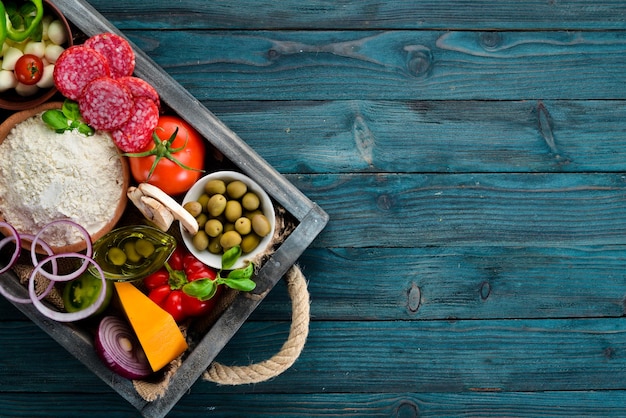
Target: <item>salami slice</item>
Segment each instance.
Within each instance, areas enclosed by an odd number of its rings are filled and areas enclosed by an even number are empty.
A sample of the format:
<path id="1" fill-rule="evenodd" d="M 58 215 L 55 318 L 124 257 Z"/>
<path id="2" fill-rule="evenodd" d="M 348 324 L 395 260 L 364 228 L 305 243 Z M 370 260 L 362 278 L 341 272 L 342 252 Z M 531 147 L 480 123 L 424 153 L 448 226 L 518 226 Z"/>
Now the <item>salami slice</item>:
<path id="1" fill-rule="evenodd" d="M 134 104 L 134 100 L 131 93 L 128 88 L 114 79 L 109 77 L 101 77 L 90 82 L 85 88 L 82 95 L 78 101 L 81 113 L 86 122 L 94 128 L 102 130 L 110 130 L 118 128 L 126 122 L 131 116 Z"/>
<path id="2" fill-rule="evenodd" d="M 111 77 L 116 78 L 132 75 L 135 67 L 135 56 L 131 46 L 125 38 L 113 33 L 100 33 L 89 38 L 84 42 L 84 46 L 92 49 L 102 54 L 107 60 L 110 67 Z"/>
<path id="3" fill-rule="evenodd" d="M 124 85 L 129 88 L 134 97 L 145 97 L 149 98 L 154 101 L 157 106 L 160 107 L 160 99 L 158 94 L 155 88 L 150 84 L 146 81 L 138 77 L 130 76 L 126 76 L 118 79 Z"/>
<path id="4" fill-rule="evenodd" d="M 134 106 L 131 116 L 127 122 L 119 128 L 111 132 L 112 137 L 114 142 L 121 151 L 126 152 L 133 153 L 141 151 L 147 147 L 152 140 L 152 133 L 158 124 L 159 116 L 159 110 L 156 104 L 150 99 L 146 97 L 137 97 Z"/>
<path id="5" fill-rule="evenodd" d="M 71 100 L 78 100 L 86 86 L 93 80 L 100 77 L 105 77 L 110 75 L 110 68 L 107 60 L 103 55 L 92 49 L 80 45 L 76 45 L 68 48 L 60 55 L 55 64 L 53 75 L 55 85 L 60 93 Z"/>

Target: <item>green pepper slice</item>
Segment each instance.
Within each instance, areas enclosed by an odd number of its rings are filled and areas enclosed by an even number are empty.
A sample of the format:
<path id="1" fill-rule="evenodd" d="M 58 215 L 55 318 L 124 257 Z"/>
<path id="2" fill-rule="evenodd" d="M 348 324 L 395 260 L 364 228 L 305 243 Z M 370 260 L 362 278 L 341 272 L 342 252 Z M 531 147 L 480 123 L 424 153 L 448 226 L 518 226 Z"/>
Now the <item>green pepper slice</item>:
<path id="1" fill-rule="evenodd" d="M 16 42 L 21 42 L 27 39 L 38 26 L 42 19 L 44 14 L 43 0 L 31 0 L 35 7 L 36 11 L 35 16 L 28 26 L 22 30 L 17 30 L 10 25 L 6 18 L 6 11 L 3 3 L 1 9 L 2 18 L 0 18 L 0 38 L 4 42 L 3 36 Z"/>
<path id="2" fill-rule="evenodd" d="M 97 300 L 101 290 L 102 282 L 100 278 L 94 276 L 87 272 L 77 278 L 67 283 L 63 290 L 63 300 L 66 311 L 70 313 L 79 311 L 85 309 L 93 304 Z M 105 290 L 107 293 L 102 306 L 94 315 L 102 313 L 107 307 L 110 302 L 113 292 L 113 286 L 111 281 L 107 280 L 107 285 Z"/>

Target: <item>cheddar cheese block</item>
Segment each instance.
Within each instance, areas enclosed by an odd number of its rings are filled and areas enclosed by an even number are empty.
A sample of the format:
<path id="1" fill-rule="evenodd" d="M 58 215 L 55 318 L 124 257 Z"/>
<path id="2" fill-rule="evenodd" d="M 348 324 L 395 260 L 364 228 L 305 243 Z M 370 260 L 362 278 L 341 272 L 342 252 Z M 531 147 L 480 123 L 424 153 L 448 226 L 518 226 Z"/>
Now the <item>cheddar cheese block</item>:
<path id="1" fill-rule="evenodd" d="M 127 282 L 115 282 L 115 287 L 124 311 L 147 357 L 153 371 L 158 371 L 180 355 L 189 347 L 173 317 L 150 299 L 132 284 Z"/>

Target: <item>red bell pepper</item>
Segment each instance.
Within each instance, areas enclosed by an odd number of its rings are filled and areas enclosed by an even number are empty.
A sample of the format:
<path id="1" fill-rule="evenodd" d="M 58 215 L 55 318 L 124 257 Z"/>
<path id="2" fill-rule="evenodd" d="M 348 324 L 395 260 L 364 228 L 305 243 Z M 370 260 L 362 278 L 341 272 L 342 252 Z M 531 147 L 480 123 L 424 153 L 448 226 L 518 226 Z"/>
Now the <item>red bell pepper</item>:
<path id="1" fill-rule="evenodd" d="M 200 261 L 183 246 L 179 244 L 163 267 L 154 273 L 144 278 L 144 284 L 149 291 L 148 297 L 173 316 L 176 322 L 180 322 L 189 317 L 200 316 L 209 312 L 213 309 L 216 299 L 215 295 L 222 290 L 220 285 L 213 286 L 212 295 L 206 295 L 201 299 L 185 292 L 184 287 L 189 283 L 197 280 L 206 279 L 213 281 L 217 280 L 218 272 Z"/>

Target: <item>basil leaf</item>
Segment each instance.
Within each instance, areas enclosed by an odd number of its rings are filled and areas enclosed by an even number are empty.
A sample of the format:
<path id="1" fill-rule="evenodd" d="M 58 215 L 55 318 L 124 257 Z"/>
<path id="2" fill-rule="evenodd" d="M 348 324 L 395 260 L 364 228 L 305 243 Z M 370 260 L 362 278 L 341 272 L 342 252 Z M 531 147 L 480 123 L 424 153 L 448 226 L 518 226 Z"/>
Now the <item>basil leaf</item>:
<path id="1" fill-rule="evenodd" d="M 228 270 L 233 266 L 241 254 L 243 252 L 239 246 L 235 246 L 225 252 L 222 257 L 222 269 Z"/>
<path id="2" fill-rule="evenodd" d="M 227 278 L 229 279 L 224 279 L 223 284 L 235 290 L 247 292 L 254 290 L 256 286 L 255 282 L 248 278 L 241 278 L 235 279 Z"/>
<path id="3" fill-rule="evenodd" d="M 70 120 L 80 120 L 81 116 L 79 106 L 77 102 L 70 100 L 65 100 L 62 107 L 62 111 L 65 116 Z"/>
<path id="4" fill-rule="evenodd" d="M 237 269 L 230 272 L 227 277 L 229 279 L 237 280 L 238 279 L 249 279 L 251 278 L 254 271 L 254 267 L 253 263 L 249 263 L 245 268 Z"/>
<path id="5" fill-rule="evenodd" d="M 198 279 L 190 282 L 184 285 L 182 289 L 184 293 L 188 295 L 196 298 L 203 301 L 210 299 L 216 294 L 218 286 L 213 280 L 209 279 Z"/>
<path id="6" fill-rule="evenodd" d="M 64 114 L 60 110 L 56 109 L 52 109 L 44 112 L 42 116 L 42 120 L 49 126 L 57 131 L 64 131 L 68 129 L 68 120 Z"/>
<path id="7" fill-rule="evenodd" d="M 78 132 L 87 136 L 89 136 L 94 135 L 95 131 L 92 127 L 84 123 L 79 123 L 77 127 Z"/>

